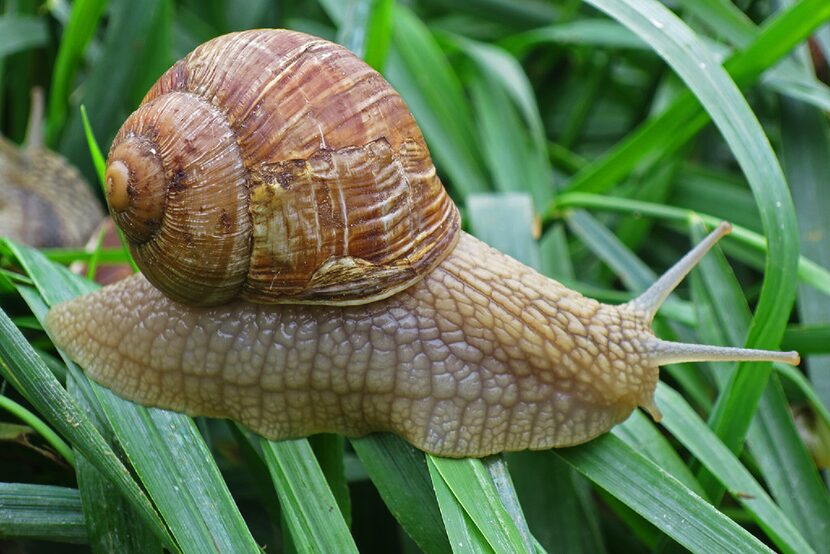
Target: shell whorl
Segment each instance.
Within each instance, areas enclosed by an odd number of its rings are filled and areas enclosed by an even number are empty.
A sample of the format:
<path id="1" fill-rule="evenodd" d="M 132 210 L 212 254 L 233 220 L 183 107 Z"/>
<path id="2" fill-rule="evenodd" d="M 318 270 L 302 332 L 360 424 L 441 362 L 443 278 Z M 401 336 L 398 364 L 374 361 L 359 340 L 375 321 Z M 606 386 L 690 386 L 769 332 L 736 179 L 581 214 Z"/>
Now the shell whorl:
<path id="1" fill-rule="evenodd" d="M 129 118 L 116 137 L 110 152 L 106 177 L 107 196 L 113 217 L 128 239 L 135 259 L 149 280 L 174 299 L 193 304 L 207 305 L 224 303 L 238 295 L 247 276 L 251 225 L 247 212 L 248 195 L 245 170 L 234 133 L 221 112 L 203 99 L 187 92 L 171 92 L 143 105 Z"/>
<path id="2" fill-rule="evenodd" d="M 282 30 L 259 30 L 225 35 L 202 45 L 167 71 L 150 90 L 138 110 L 125 122 L 110 151 L 107 176 L 108 201 L 118 224 L 123 228 L 140 267 L 152 283 L 176 300 L 203 305 L 222 303 L 236 297 L 263 303 L 360 304 L 384 298 L 412 284 L 437 265 L 455 245 L 460 227 L 457 210 L 438 179 L 422 135 L 402 99 L 379 74 L 341 46 L 300 33 Z"/>

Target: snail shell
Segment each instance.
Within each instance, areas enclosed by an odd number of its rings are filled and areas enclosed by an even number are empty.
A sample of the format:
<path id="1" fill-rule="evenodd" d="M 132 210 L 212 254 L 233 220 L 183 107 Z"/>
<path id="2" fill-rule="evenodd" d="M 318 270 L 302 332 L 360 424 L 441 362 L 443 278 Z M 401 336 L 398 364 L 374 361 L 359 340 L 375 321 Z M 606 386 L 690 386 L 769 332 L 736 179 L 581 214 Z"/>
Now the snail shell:
<path id="1" fill-rule="evenodd" d="M 39 128 L 42 122 L 42 95 L 36 88 L 32 95 L 32 108 L 27 135 L 27 144 L 20 149 L 4 138 L 0 136 L 0 236 L 6 236 L 28 245 L 42 247 L 69 246 L 82 246 L 89 238 L 104 216 L 103 212 L 89 185 L 75 168 L 63 157 L 43 147 L 41 143 Z"/>
<path id="2" fill-rule="evenodd" d="M 422 135 L 402 99 L 379 74 L 340 46 L 298 32 L 258 30 L 222 36 L 202 45 L 163 74 L 119 132 L 110 150 L 106 182 L 108 202 L 117 224 L 123 229 L 136 260 L 147 278 L 172 298 L 197 305 L 221 304 L 237 297 L 260 303 L 362 304 L 390 296 L 412 284 L 436 266 L 454 246 L 459 232 L 459 214 L 438 179 Z"/>

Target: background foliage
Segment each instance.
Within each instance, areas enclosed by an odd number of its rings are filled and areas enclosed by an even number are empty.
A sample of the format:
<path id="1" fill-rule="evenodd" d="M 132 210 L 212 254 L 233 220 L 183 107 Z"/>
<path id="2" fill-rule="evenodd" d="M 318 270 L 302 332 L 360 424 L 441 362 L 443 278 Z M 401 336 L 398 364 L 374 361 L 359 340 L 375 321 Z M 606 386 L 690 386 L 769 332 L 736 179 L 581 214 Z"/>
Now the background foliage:
<path id="1" fill-rule="evenodd" d="M 200 420 L 129 404 L 96 385 L 52 347 L 39 322 L 49 305 L 95 286 L 59 266 L 91 255 L 83 252 L 39 252 L 4 240 L 0 281 L 0 542 L 16 552 L 76 551 L 80 543 L 95 552 L 218 551 L 486 551 L 644 552 L 648 550 L 830 552 L 830 493 L 817 468 L 830 459 L 830 219 L 829 77 L 830 5 L 826 0 L 678 0 L 662 4 L 654 0 L 324 0 L 314 1 L 0 0 L 0 130 L 15 142 L 24 137 L 31 87 L 47 90 L 46 141 L 84 171 L 92 184 L 97 180 L 79 107 L 86 105 L 91 132 L 104 148 L 158 74 L 199 43 L 222 33 L 254 27 L 289 27 L 335 40 L 365 58 L 401 92 L 422 127 L 440 174 L 463 213 L 467 229 L 513 256 L 595 298 L 618 303 L 644 288 L 722 217 L 737 227 L 662 311 L 656 327 L 661 336 L 687 341 L 800 350 L 806 361 L 797 369 L 767 364 L 700 364 L 664 368 L 656 399 L 665 419 L 658 425 L 639 412 L 610 433 L 581 447 L 542 452 L 524 452 L 478 460 L 449 460 L 425 456 L 393 436 L 380 435 L 348 440 L 331 435 L 271 444 L 228 422 Z M 125 261 L 120 250 L 95 253 L 100 262 Z"/>

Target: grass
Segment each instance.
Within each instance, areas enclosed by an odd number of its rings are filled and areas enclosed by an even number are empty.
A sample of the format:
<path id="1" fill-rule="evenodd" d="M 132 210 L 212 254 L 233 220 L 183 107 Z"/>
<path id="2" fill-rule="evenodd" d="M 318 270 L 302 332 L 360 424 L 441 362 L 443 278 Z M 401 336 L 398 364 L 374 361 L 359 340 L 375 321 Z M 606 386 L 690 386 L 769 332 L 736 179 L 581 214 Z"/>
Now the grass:
<path id="1" fill-rule="evenodd" d="M 830 552 L 830 492 L 813 459 L 828 459 L 830 414 L 830 197 L 824 190 L 830 169 L 830 88 L 817 77 L 830 75 L 830 5 L 824 0 L 773 3 L 681 0 L 670 11 L 655 0 L 456 0 L 248 1 L 244 10 L 229 1 L 79 0 L 72 4 L 0 0 L 0 130 L 14 141 L 23 141 L 30 87 L 43 86 L 49 99 L 45 128 L 48 144 L 78 166 L 97 190 L 101 164 L 90 153 L 88 138 L 105 146 L 159 73 L 197 44 L 221 33 L 253 27 L 289 27 L 337 40 L 362 56 L 400 91 L 422 127 L 442 179 L 463 213 L 466 229 L 524 262 L 596 298 L 622 301 L 644 288 L 720 218 L 737 222 L 734 234 L 708 256 L 661 313 L 655 326 L 661 336 L 688 341 L 771 348 L 797 346 L 807 356 L 798 370 L 766 364 L 702 364 L 664 367 L 656 401 L 665 418 L 658 425 L 639 412 L 597 440 L 569 449 L 508 454 L 481 460 L 448 460 L 425 455 L 392 435 L 373 435 L 353 440 L 331 435 L 282 442 L 267 442 L 234 424 L 135 406 L 97 385 L 53 348 L 38 323 L 50 305 L 96 286 L 64 269 L 75 258 L 104 264 L 128 261 L 123 250 L 41 252 L 4 240 L 0 244 L 0 537 L 29 552 L 75 552 L 82 545 L 94 552 L 368 551 L 487 552 L 772 551 Z M 794 422 L 793 411 L 811 414 Z"/>

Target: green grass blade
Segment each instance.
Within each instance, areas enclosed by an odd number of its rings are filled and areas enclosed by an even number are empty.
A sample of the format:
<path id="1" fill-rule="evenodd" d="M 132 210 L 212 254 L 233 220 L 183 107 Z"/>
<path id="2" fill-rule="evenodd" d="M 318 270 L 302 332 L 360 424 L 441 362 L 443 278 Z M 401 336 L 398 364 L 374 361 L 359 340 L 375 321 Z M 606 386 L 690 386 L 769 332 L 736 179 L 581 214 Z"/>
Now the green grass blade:
<path id="1" fill-rule="evenodd" d="M 824 405 L 811 384 L 803 374 L 798 369 L 788 365 L 776 364 L 773 366 L 779 374 L 785 378 L 797 388 L 804 396 L 812 410 L 821 418 L 828 427 L 830 427 L 830 410 Z"/>
<path id="2" fill-rule="evenodd" d="M 667 109 L 658 116 L 647 121 L 607 153 L 584 168 L 568 183 L 567 190 L 579 190 L 585 192 L 598 192 L 607 191 L 642 163 L 652 163 L 672 152 L 699 131 L 710 120 L 693 94 L 684 92 L 676 98 Z M 830 5 L 823 0 L 804 0 L 765 25 L 754 41 L 744 50 L 736 53 L 725 63 L 725 67 L 733 78 L 741 85 L 748 85 L 758 78 L 762 72 L 774 64 L 830 17 Z"/>
<path id="3" fill-rule="evenodd" d="M 635 410 L 626 421 L 612 429 L 612 433 L 624 441 L 627 445 L 646 456 L 696 494 L 705 498 L 705 492 L 693 474 L 665 435 L 652 420 L 641 411 Z"/>
<path id="4" fill-rule="evenodd" d="M 454 553 L 478 553 L 487 554 L 496 552 L 491 546 L 481 531 L 464 509 L 434 464 L 434 458 L 428 456 L 427 461 L 428 468 L 442 516 Z"/>
<path id="5" fill-rule="evenodd" d="M 384 75 L 401 94 L 412 111 L 425 136 L 436 164 L 449 176 L 452 187 L 463 196 L 473 192 L 483 192 L 490 188 L 483 169 L 483 162 L 473 130 L 474 124 L 460 81 L 427 27 L 402 5 L 397 5 L 395 10 L 393 43 L 385 68 Z"/>
<path id="6" fill-rule="evenodd" d="M 515 488 L 505 460 L 503 455 L 498 455 L 485 458 L 482 462 L 490 477 L 501 501 L 516 527 L 522 539 L 522 544 L 528 552 L 532 552 L 535 548 L 535 540 L 532 536 Z"/>
<path id="7" fill-rule="evenodd" d="M 698 218 L 708 226 L 716 226 L 723 218 L 671 206 L 616 197 L 611 197 L 587 193 L 566 193 L 559 196 L 554 204 L 553 214 L 559 216 L 570 208 L 590 208 L 604 211 L 639 214 L 674 222 L 687 224 L 690 220 Z M 825 294 L 830 294 L 830 272 L 804 256 L 799 256 L 797 277 L 803 282 L 812 286 Z M 767 253 L 768 249 L 764 237 L 740 226 L 733 226 L 733 230 L 729 237 L 723 241 L 726 246 L 732 241 L 738 242 L 758 253 Z M 759 269 L 764 268 L 761 262 Z"/>
<path id="8" fill-rule="evenodd" d="M 67 118 L 70 95 L 74 86 L 74 79 L 81 64 L 83 55 L 97 28 L 98 23 L 107 4 L 107 0 L 80 0 L 73 2 L 69 20 L 64 28 L 53 71 L 49 96 L 47 122 L 47 144 L 54 146 Z"/>
<path id="9" fill-rule="evenodd" d="M 252 537 L 233 500 L 211 454 L 192 419 L 184 415 L 153 408 L 140 408 L 120 399 L 107 389 L 97 386 L 93 389 L 131 463 L 185 552 L 259 552 L 258 546 Z"/>
<path id="10" fill-rule="evenodd" d="M 435 469 L 479 531 L 495 552 L 508 552 L 527 551 L 520 531 L 504 506 L 490 476 L 480 460 L 470 459 L 451 459 L 428 456 L 428 461 Z"/>
<path id="11" fill-rule="evenodd" d="M 451 550 L 442 521 L 442 512 L 439 508 L 423 453 L 417 450 L 397 436 L 385 433 L 349 440 L 382 498 L 393 515 L 407 533 L 424 552 L 446 553 Z"/>
<path id="12" fill-rule="evenodd" d="M 799 532 L 790 520 L 774 502 L 736 457 L 712 432 L 680 395 L 665 384 L 659 383 L 655 398 L 664 417 L 662 424 L 699 460 L 727 487 L 734 498 L 748 511 L 781 551 L 793 554 L 814 552 L 811 546 Z"/>
<path id="13" fill-rule="evenodd" d="M 391 43 L 395 0 L 373 0 L 372 9 L 369 19 L 366 41 L 366 54 L 364 58 L 366 62 L 378 71 L 383 71 Z"/>
<path id="14" fill-rule="evenodd" d="M 115 431 L 118 441 L 183 550 L 192 551 L 255 552 L 258 548 L 227 489 L 211 456 L 191 419 L 185 415 L 141 407 L 121 399 L 102 387 L 92 384 L 90 398 Z M 51 304 L 88 290 L 92 285 L 52 265 L 36 251 L 11 245 L 18 260 L 32 278 L 46 301 Z M 82 450 L 89 461 L 95 463 L 95 459 Z"/>
<path id="15" fill-rule="evenodd" d="M 748 433 L 748 444 L 771 491 L 781 507 L 802 534 L 818 552 L 826 551 L 830 546 L 827 530 L 830 520 L 830 497 L 822 490 L 818 476 L 794 425 L 776 375 L 772 375 L 755 414 L 751 406 L 738 405 L 731 413 L 731 417 L 755 419 Z M 703 334 L 719 331 L 731 341 L 747 333 L 750 314 L 741 289 L 724 259 L 716 251 L 701 262 L 701 276 L 712 298 L 712 310 L 716 317 L 714 328 L 705 330 Z M 700 479 L 715 500 L 720 499 L 721 489 L 713 487 L 711 475 L 702 475 Z M 720 384 L 731 383 L 729 375 L 714 375 Z M 704 230 L 698 225 L 692 228 L 698 239 L 703 238 Z"/>
<path id="16" fill-rule="evenodd" d="M 660 4 L 651 0 L 630 0 L 620 3 L 592 0 L 592 4 L 607 12 L 630 28 L 660 53 L 694 92 L 712 117 L 745 173 L 758 203 L 767 238 L 769 258 L 766 264 L 764 282 L 746 344 L 755 348 L 776 348 L 780 340 L 794 299 L 798 253 L 798 243 L 794 209 L 782 171 L 760 125 L 733 82 L 684 24 Z M 742 364 L 737 374 L 734 387 L 716 407 L 714 427 L 732 448 L 737 448 L 742 441 L 750 423 L 748 419 L 729 417 L 730 406 L 738 402 L 757 404 L 768 374 L 769 364 Z"/>
<path id="17" fill-rule="evenodd" d="M 509 49 L 520 54 L 534 47 L 551 43 L 555 44 L 586 45 L 606 48 L 643 50 L 648 48 L 644 42 L 628 29 L 613 21 L 598 18 L 577 20 L 533 29 L 524 33 L 507 38 L 504 43 Z"/>
<path id="18" fill-rule="evenodd" d="M 592 496 L 590 484 L 568 464 L 544 452 L 525 451 L 504 454 L 508 461 L 512 479 L 521 502 L 528 525 L 535 538 L 550 552 L 586 553 L 599 554 L 606 552 L 605 543 L 600 525 L 600 515 Z"/>
<path id="19" fill-rule="evenodd" d="M 347 8 L 342 11 L 338 30 L 337 41 L 363 59 L 376 70 L 382 72 L 391 42 L 391 35 L 394 6 L 394 0 L 356 0 L 345 3 Z"/>
<path id="20" fill-rule="evenodd" d="M 327 483 L 339 507 L 346 525 L 350 527 L 351 517 L 351 501 L 347 479 L 345 474 L 344 451 L 346 442 L 344 436 L 331 433 L 322 433 L 308 437 L 308 441 L 324 475 Z"/>
<path id="21" fill-rule="evenodd" d="M 63 487 L 17 483 L 0 483 L 0 537 L 33 540 L 46 540 L 50 541 L 83 544 L 87 543 L 87 535 L 78 490 Z"/>
<path id="22" fill-rule="evenodd" d="M 109 5 L 109 15 L 100 55 L 86 77 L 83 88 L 77 98 L 78 102 L 94 108 L 93 116 L 90 121 L 95 135 L 103 144 L 108 144 L 127 115 L 136 107 L 134 102 L 146 92 L 146 86 L 158 77 L 162 69 L 169 65 L 170 53 L 159 50 L 159 39 L 167 25 L 170 12 L 169 0 L 148 0 L 139 4 L 126 0 L 110 0 Z M 57 143 L 57 150 L 66 157 L 85 174 L 92 175 L 93 170 L 84 136 L 83 122 L 79 111 L 71 108 L 66 115 L 66 124 Z M 131 59 L 134 63 L 123 63 Z"/>
<path id="23" fill-rule="evenodd" d="M 42 46 L 47 42 L 48 35 L 45 23 L 41 18 L 31 16 L 10 14 L 0 16 L 0 59 L 25 50 Z"/>
<path id="24" fill-rule="evenodd" d="M 105 178 L 106 163 L 99 146 L 96 140 L 84 105 L 81 105 L 80 110 L 86 141 L 99 183 L 104 197 L 107 198 Z M 115 226 L 122 247 L 123 255 L 129 262 L 132 267 L 134 272 L 138 272 L 139 269 L 132 256 L 123 232 L 119 226 Z M 101 260 L 100 241 L 99 246 L 95 251 L 89 262 L 90 271 L 93 266 L 93 259 Z"/>
<path id="25" fill-rule="evenodd" d="M 826 156 L 830 148 L 830 129 L 825 114 L 818 110 L 795 101 L 782 98 L 781 103 L 782 158 L 787 176 L 791 186 L 801 234 L 801 249 L 804 254 L 825 268 L 830 267 L 830 223 L 827 218 L 830 208 L 830 198 L 826 193 L 826 179 L 830 171 L 830 157 Z M 797 300 L 801 322 L 805 324 L 828 324 L 830 309 L 830 296 L 800 286 Z M 830 406 L 830 356 L 812 356 L 807 359 L 808 374 L 825 406 Z"/>
<path id="26" fill-rule="evenodd" d="M 295 546 L 298 552 L 357 552 L 357 548 L 312 450 L 306 439 L 288 440 L 276 442 L 263 440 L 260 444 L 280 500 L 280 504 Z"/>
<path id="27" fill-rule="evenodd" d="M 543 208 L 553 196 L 554 186 L 547 148 L 544 126 L 532 86 L 524 70 L 518 61 L 504 50 L 493 45 L 467 39 L 457 35 L 444 34 L 444 39 L 452 46 L 458 48 L 470 58 L 479 70 L 469 81 L 476 106 L 482 145 L 486 148 L 485 158 L 495 182 L 502 191 L 509 190 L 527 191 L 532 194 L 537 211 Z"/>
<path id="28" fill-rule="evenodd" d="M 88 116 L 85 106 L 81 104 L 80 110 L 85 136 L 90 154 L 98 181 L 101 188 L 102 193 L 106 198 L 105 177 L 106 163 L 104 158 L 95 138 Z"/>
<path id="29" fill-rule="evenodd" d="M 830 548 L 830 496 L 796 428 L 778 377 L 773 374 L 761 400 L 756 418 L 748 434 L 748 445 L 775 499 L 817 552 L 827 552 Z"/>
<path id="30" fill-rule="evenodd" d="M 533 236 L 532 224 L 534 216 L 532 199 L 529 195 L 521 193 L 508 193 L 506 194 L 480 194 L 470 195 L 467 199 L 467 212 L 472 234 L 490 245 L 529 266 L 538 269 L 540 265 L 539 247 Z"/>
<path id="31" fill-rule="evenodd" d="M 70 447 L 44 422 L 35 414 L 23 406 L 6 396 L 0 394 L 0 409 L 5 410 L 20 420 L 44 438 L 71 466 L 75 466 L 75 457 Z"/>
<path id="32" fill-rule="evenodd" d="M 33 405 L 79 452 L 96 465 L 97 469 L 114 482 L 157 536 L 171 545 L 175 544 L 152 505 L 103 438 L 86 416 L 81 412 L 2 310 L 0 310 L 0 371 L 5 379 Z"/>
<path id="33" fill-rule="evenodd" d="M 620 500 L 690 551 L 705 554 L 713 552 L 771 552 L 768 548 L 746 531 L 647 459 L 626 445 L 617 437 L 606 434 L 584 445 L 553 451 L 599 486 Z"/>
<path id="34" fill-rule="evenodd" d="M 161 553 L 163 549 L 161 543 L 135 513 L 113 483 L 107 479 L 83 456 L 79 456 L 76 471 L 76 476 L 87 527 L 88 539 L 93 552 L 154 553 Z M 86 398 L 86 392 L 71 375 L 67 383 L 67 390 L 79 407 L 85 412 L 96 427 L 110 444 L 116 444 L 111 428 L 99 419 L 95 410 Z M 37 300 L 42 301 L 38 295 Z"/>
<path id="35" fill-rule="evenodd" d="M 503 85 L 503 81 L 484 72 L 473 76 L 469 81 L 468 85 L 479 128 L 480 142 L 496 188 L 502 192 L 519 192 L 528 190 L 532 193 L 536 206 L 545 206 L 553 194 L 553 182 L 543 140 L 533 140 L 528 134 L 521 117 L 511 102 L 509 94 Z"/>

